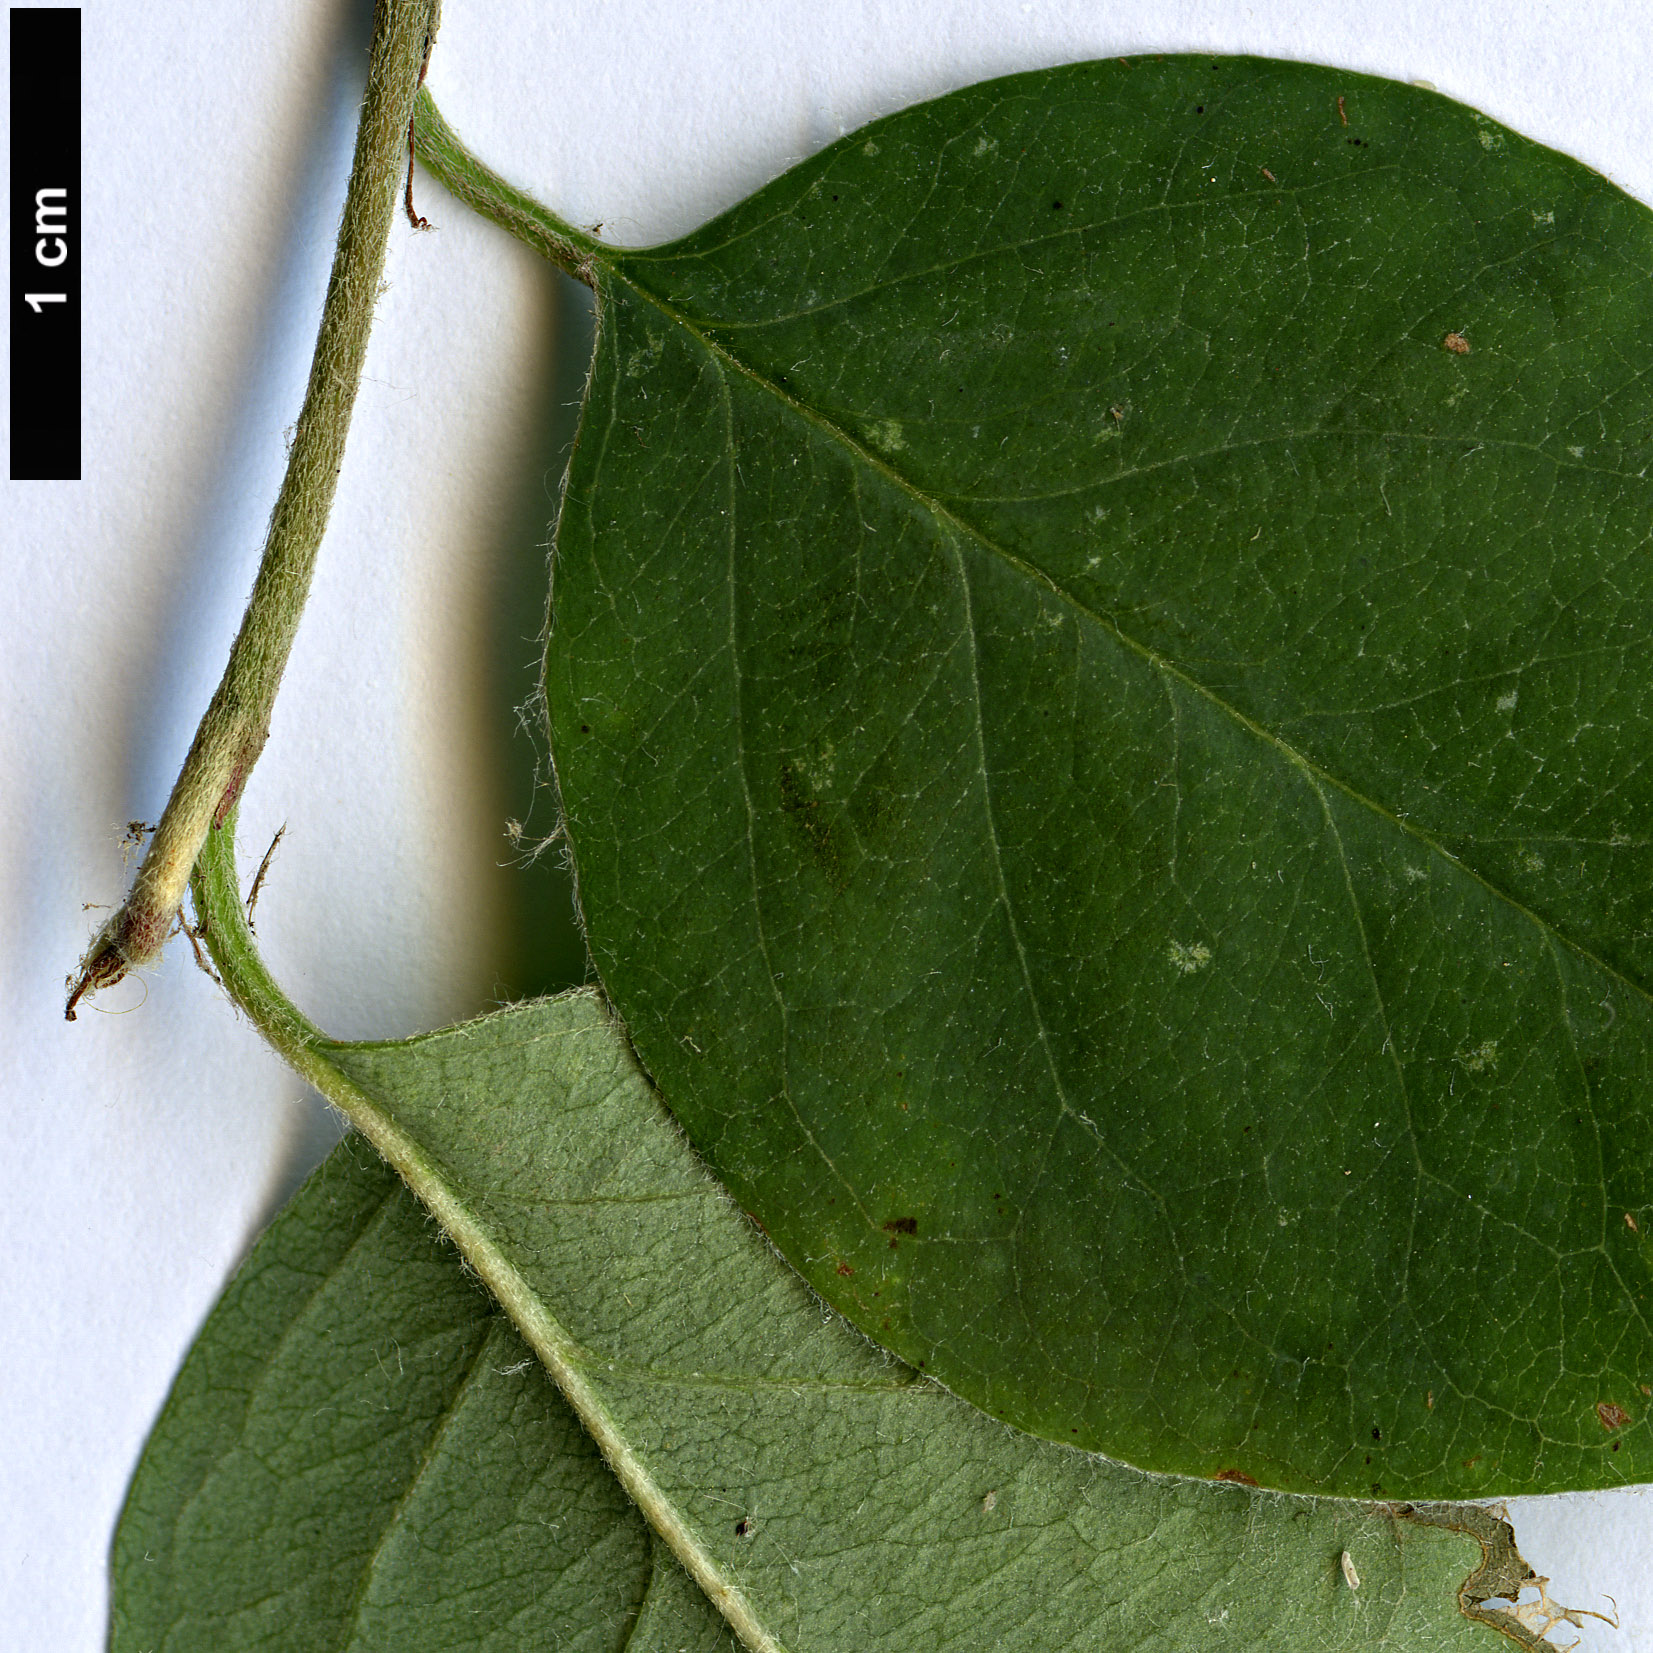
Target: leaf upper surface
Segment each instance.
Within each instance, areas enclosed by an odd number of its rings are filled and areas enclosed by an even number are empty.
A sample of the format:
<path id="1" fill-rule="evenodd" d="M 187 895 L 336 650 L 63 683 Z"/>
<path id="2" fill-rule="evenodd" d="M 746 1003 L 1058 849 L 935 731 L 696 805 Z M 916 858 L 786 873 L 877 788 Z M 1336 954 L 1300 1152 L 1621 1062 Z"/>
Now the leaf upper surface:
<path id="1" fill-rule="evenodd" d="M 696 1145 L 820 1293 L 875 1338 L 1019 1426 L 1158 1468 L 1205 1475 L 1232 1464 L 1270 1485 L 1359 1495 L 1446 1496 L 1604 1485 L 1653 1474 L 1649 1132 L 1653 781 L 1643 761 L 1653 697 L 1644 586 L 1653 518 L 1653 219 L 1600 177 L 1430 92 L 1303 65 L 1179 58 L 1073 66 L 967 89 L 854 133 L 672 247 L 587 255 L 603 308 L 599 347 L 559 529 L 547 686 L 557 771 L 592 951 L 643 1060 Z"/>

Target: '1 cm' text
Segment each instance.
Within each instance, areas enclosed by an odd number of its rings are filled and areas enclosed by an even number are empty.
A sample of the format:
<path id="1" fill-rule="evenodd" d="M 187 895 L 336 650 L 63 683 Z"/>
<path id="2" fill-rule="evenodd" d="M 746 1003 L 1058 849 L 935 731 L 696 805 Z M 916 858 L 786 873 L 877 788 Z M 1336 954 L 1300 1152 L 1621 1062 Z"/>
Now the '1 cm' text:
<path id="1" fill-rule="evenodd" d="M 35 217 L 35 261 L 44 268 L 55 268 L 62 265 L 68 258 L 66 188 L 41 188 L 35 195 L 36 212 Z M 67 302 L 65 293 L 31 293 L 23 294 L 24 301 L 38 316 L 46 304 Z"/>

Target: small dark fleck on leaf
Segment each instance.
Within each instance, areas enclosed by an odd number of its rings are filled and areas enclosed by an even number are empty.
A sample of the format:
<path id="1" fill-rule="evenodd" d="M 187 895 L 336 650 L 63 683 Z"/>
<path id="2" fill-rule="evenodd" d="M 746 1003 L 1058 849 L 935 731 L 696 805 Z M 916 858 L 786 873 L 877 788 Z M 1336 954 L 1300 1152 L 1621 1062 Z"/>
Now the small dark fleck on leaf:
<path id="1" fill-rule="evenodd" d="M 735 1533 L 737 1537 L 746 1537 L 750 1535 L 753 1529 L 752 1523 L 748 1519 L 743 1517 L 735 1525 Z"/>
<path id="2" fill-rule="evenodd" d="M 916 1217 L 902 1217 L 889 1220 L 884 1225 L 885 1231 L 897 1234 L 910 1235 L 916 1234 L 917 1226 Z"/>

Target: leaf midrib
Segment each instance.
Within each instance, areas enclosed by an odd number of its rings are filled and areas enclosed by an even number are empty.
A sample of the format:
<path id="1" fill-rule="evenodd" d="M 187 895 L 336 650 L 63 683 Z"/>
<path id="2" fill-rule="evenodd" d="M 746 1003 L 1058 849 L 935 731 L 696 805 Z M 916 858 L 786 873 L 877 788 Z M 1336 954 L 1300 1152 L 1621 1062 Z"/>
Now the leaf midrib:
<path id="1" fill-rule="evenodd" d="M 1125 629 L 1111 617 L 1091 607 L 1049 573 L 1024 559 L 942 502 L 817 409 L 799 399 L 704 330 L 668 300 L 629 272 L 617 254 L 600 259 L 607 276 L 628 288 L 699 344 L 714 359 L 773 397 L 795 417 L 818 430 L 950 530 L 969 539 L 1037 585 L 1042 585 L 1077 615 L 1091 621 L 1150 666 L 1216 708 L 1255 739 L 1271 747 L 1312 782 L 1328 785 L 1423 847 L 1452 870 L 1471 879 L 1536 928 L 1649 1004 L 1653 1004 L 1653 993 L 1491 879 L 1453 854 L 1437 837 L 1405 819 L 1339 775 L 1327 769 Z M 600 284 L 595 289 L 600 305 L 605 295 Z M 599 319 L 599 350 L 603 346 Z"/>

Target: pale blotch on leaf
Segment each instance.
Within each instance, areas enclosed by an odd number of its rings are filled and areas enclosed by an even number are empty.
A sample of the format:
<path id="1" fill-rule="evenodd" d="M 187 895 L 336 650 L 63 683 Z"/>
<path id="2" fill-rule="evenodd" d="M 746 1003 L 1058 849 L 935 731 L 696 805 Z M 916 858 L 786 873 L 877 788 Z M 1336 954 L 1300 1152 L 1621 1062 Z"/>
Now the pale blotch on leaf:
<path id="1" fill-rule="evenodd" d="M 1172 939 L 1168 944 L 1168 956 L 1173 966 L 1182 974 L 1191 975 L 1208 965 L 1212 957 L 1212 950 L 1205 944 L 1198 941 L 1186 944 Z"/>
<path id="2" fill-rule="evenodd" d="M 836 750 L 834 742 L 826 741 L 814 755 L 800 755 L 794 761 L 794 768 L 815 792 L 824 792 L 830 788 L 836 772 Z"/>
<path id="3" fill-rule="evenodd" d="M 659 363 L 664 347 L 664 337 L 651 331 L 646 334 L 647 344 L 628 354 L 625 371 L 628 378 L 639 378 L 652 371 Z"/>
<path id="4" fill-rule="evenodd" d="M 892 454 L 900 451 L 907 446 L 900 421 L 890 419 L 871 424 L 867 429 L 868 440 L 883 452 Z"/>
<path id="5" fill-rule="evenodd" d="M 1360 1580 L 1358 1572 L 1348 1550 L 1344 1550 L 1341 1555 L 1341 1571 L 1350 1591 L 1358 1591 L 1360 1587 Z"/>
<path id="6" fill-rule="evenodd" d="M 1513 711 L 1517 705 L 1518 697 L 1518 690 L 1512 687 L 1498 697 L 1495 704 L 1497 710 L 1505 712 Z"/>
<path id="7" fill-rule="evenodd" d="M 1469 1073 L 1479 1073 L 1496 1069 L 1498 1060 L 1498 1042 L 1494 1040 L 1485 1040 L 1477 1046 L 1458 1052 L 1456 1059 Z"/>

